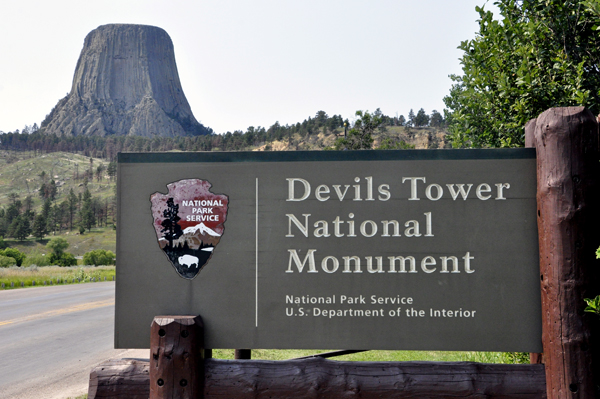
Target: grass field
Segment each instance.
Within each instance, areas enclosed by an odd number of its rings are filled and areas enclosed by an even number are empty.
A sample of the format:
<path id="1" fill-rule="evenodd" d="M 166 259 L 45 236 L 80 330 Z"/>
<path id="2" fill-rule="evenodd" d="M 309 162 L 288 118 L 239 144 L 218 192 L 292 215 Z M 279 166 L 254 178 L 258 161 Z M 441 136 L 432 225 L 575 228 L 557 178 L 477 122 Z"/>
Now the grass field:
<path id="1" fill-rule="evenodd" d="M 89 266 L 73 266 L 69 267 L 49 266 L 43 267 L 31 266 L 29 267 L 18 267 L 0 268 L 0 288 L 4 283 L 4 289 L 15 289 L 24 287 L 41 286 L 46 285 L 87 283 L 93 281 L 102 281 L 106 278 L 107 281 L 111 281 L 115 275 L 115 266 L 101 266 L 97 267 Z"/>
<path id="2" fill-rule="evenodd" d="M 452 352 L 430 351 L 368 351 L 331 358 L 329 360 L 348 361 L 428 361 L 461 362 L 500 363 L 515 363 L 514 356 L 500 352 Z M 306 356 L 309 356 L 328 351 L 308 350 L 252 350 L 252 359 L 273 360 L 283 360 Z M 221 359 L 234 359 L 234 350 L 213 350 L 213 357 Z"/>

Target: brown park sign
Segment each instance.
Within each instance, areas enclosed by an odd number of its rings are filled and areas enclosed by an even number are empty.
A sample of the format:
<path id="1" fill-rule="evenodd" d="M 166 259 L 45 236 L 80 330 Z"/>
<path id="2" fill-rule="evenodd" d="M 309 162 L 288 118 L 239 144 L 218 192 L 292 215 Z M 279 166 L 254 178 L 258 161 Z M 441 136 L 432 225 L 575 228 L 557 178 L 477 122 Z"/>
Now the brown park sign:
<path id="1" fill-rule="evenodd" d="M 205 344 L 207 348 L 349 349 L 541 351 L 541 322 L 536 211 L 535 149 L 509 149 L 501 150 L 437 150 L 246 153 L 119 153 L 118 176 L 117 282 L 115 344 L 119 348 L 149 347 L 149 324 L 155 315 L 201 315 L 205 324 Z"/>

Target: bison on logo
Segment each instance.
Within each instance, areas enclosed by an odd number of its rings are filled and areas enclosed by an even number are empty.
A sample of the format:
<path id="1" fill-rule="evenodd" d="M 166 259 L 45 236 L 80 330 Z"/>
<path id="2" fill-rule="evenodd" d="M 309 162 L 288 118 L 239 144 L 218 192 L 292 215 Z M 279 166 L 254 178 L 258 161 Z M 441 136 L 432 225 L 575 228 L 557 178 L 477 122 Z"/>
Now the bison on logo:
<path id="1" fill-rule="evenodd" d="M 211 183 L 207 181 L 198 179 L 187 179 L 167 184 L 168 194 L 163 194 L 158 192 L 151 195 L 150 199 L 153 218 L 153 225 L 157 235 L 159 245 L 179 275 L 184 278 L 193 279 L 198 273 L 209 261 L 224 232 L 224 223 L 227 217 L 228 205 L 228 195 L 210 193 Z"/>

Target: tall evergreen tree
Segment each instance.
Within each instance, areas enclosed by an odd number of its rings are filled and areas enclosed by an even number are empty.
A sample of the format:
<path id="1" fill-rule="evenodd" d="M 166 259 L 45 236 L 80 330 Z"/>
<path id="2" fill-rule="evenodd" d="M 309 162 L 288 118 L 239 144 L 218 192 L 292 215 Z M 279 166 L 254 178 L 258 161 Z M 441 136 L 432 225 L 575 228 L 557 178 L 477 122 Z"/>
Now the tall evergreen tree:
<path id="1" fill-rule="evenodd" d="M 69 221 L 69 229 L 72 230 L 73 226 L 73 218 L 77 209 L 78 199 L 78 198 L 75 194 L 72 188 L 71 188 L 67 199 L 68 203 Z"/>
<path id="2" fill-rule="evenodd" d="M 433 110 L 431 115 L 430 118 L 430 126 L 435 127 L 442 127 L 444 124 L 444 119 L 442 115 L 436 110 Z"/>
<path id="3" fill-rule="evenodd" d="M 21 241 L 25 240 L 31 233 L 31 229 L 29 219 L 22 215 L 18 215 L 13 221 L 10 226 L 9 231 L 9 235 Z"/>
<path id="4" fill-rule="evenodd" d="M 32 233 L 37 239 L 42 240 L 44 236 L 48 234 L 47 224 L 46 220 L 41 213 L 35 217 L 32 230 L 33 230 Z"/>
<path id="5" fill-rule="evenodd" d="M 86 184 L 82 198 L 80 212 L 80 225 L 90 231 L 95 222 L 95 218 L 92 206 L 92 196 Z"/>
<path id="6" fill-rule="evenodd" d="M 429 116 L 428 116 L 423 108 L 421 108 L 417 113 L 417 114 L 414 120 L 414 124 L 416 127 L 420 127 L 427 126 L 429 123 Z"/>
<path id="7" fill-rule="evenodd" d="M 410 109 L 409 113 L 408 114 L 408 119 L 406 123 L 406 126 L 412 127 L 415 126 L 415 115 L 413 109 Z"/>

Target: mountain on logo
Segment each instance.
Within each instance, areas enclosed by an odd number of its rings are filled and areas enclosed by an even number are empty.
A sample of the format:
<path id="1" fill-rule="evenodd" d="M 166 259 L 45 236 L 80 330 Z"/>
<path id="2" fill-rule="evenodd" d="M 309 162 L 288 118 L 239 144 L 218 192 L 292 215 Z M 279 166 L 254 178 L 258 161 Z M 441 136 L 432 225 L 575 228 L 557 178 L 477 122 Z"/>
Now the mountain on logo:
<path id="1" fill-rule="evenodd" d="M 202 236 L 207 234 L 214 237 L 220 237 L 221 235 L 216 232 L 212 229 L 208 227 L 203 223 L 198 224 L 198 225 L 185 228 L 183 231 L 184 234 L 188 234 L 195 235 L 199 232 Z"/>

